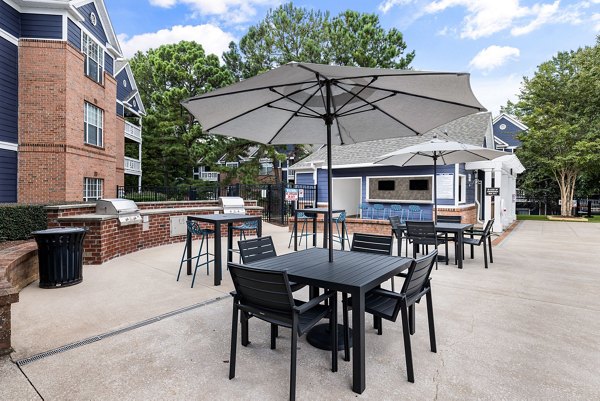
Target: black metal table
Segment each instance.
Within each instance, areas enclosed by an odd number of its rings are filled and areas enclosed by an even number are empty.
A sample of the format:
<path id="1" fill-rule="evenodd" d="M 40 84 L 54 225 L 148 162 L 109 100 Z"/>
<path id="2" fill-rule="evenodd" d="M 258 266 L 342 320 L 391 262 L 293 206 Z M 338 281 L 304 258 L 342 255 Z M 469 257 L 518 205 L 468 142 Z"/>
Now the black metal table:
<path id="1" fill-rule="evenodd" d="M 436 232 L 441 233 L 453 234 L 456 236 L 458 252 L 456 256 L 458 260 L 458 268 L 463 269 L 463 237 L 465 231 L 472 228 L 474 224 L 458 223 L 454 223 L 440 222 L 435 224 Z M 396 233 L 398 240 L 398 255 L 402 254 L 401 253 L 401 241 L 404 231 L 406 231 L 406 224 L 401 224 L 397 229 L 393 229 Z"/>
<path id="2" fill-rule="evenodd" d="M 227 224 L 228 230 L 227 253 L 227 262 L 232 261 L 232 251 L 233 245 L 232 226 L 234 222 L 251 221 L 257 221 L 257 234 L 260 238 L 262 234 L 262 216 L 258 215 L 253 215 L 235 214 L 232 213 L 228 214 L 219 214 L 191 215 L 187 216 L 187 220 L 190 220 L 214 224 L 215 233 L 214 244 L 214 261 L 215 265 L 214 272 L 214 286 L 220 285 L 222 278 L 221 235 L 221 224 Z M 188 229 L 186 238 L 187 244 L 187 274 L 191 276 L 192 272 L 191 260 L 192 254 L 192 236 Z"/>
<path id="3" fill-rule="evenodd" d="M 405 270 L 411 265 L 412 259 L 400 257 L 348 251 L 334 250 L 334 261 L 330 263 L 328 259 L 328 250 L 320 248 L 311 248 L 306 250 L 282 255 L 249 264 L 254 267 L 275 270 L 286 270 L 290 279 L 295 282 L 342 292 L 348 293 L 353 297 L 352 330 L 352 351 L 353 391 L 360 394 L 366 389 L 365 368 L 365 293 Z"/>
<path id="4" fill-rule="evenodd" d="M 327 208 L 306 208 L 302 209 L 295 209 L 294 234 L 294 251 L 297 251 L 297 237 L 298 213 L 304 213 L 307 217 L 312 216 L 313 226 L 313 246 L 317 246 L 317 214 L 324 214 L 323 244 L 323 248 L 327 248 L 328 240 L 328 224 L 329 213 Z M 332 214 L 338 213 L 345 212 L 345 209 L 333 209 Z M 342 225 L 342 239 L 344 235 L 344 225 Z M 344 249 L 344 243 L 342 240 L 342 249 Z"/>

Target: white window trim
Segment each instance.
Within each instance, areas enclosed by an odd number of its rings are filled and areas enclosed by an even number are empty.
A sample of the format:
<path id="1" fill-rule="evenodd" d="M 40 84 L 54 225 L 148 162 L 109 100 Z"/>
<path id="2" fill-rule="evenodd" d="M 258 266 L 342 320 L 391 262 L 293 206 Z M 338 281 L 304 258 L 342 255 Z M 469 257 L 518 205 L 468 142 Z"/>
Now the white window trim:
<path id="1" fill-rule="evenodd" d="M 83 190 L 83 201 L 97 200 L 102 198 L 104 180 L 101 178 L 88 177 L 84 177 Z"/>
<path id="2" fill-rule="evenodd" d="M 81 50 L 85 57 L 84 62 L 84 72 L 86 76 L 102 85 L 104 82 L 104 62 L 105 64 L 104 55 L 105 50 L 103 46 L 90 34 L 82 30 L 81 39 Z M 88 55 L 86 38 L 97 46 L 98 50 L 97 56 L 100 60 L 94 60 L 98 63 L 97 70 L 99 81 L 94 80 L 88 71 L 89 67 L 88 59 L 92 58 Z"/>
<path id="3" fill-rule="evenodd" d="M 466 200 L 467 176 L 464 174 L 459 174 L 458 177 L 459 183 L 457 191 L 458 195 L 458 203 L 461 204 L 467 204 Z"/>
<path id="4" fill-rule="evenodd" d="M 376 199 L 372 199 L 368 198 L 369 191 L 370 187 L 370 178 L 378 178 L 376 179 L 384 178 L 415 178 L 420 179 L 427 178 L 431 178 L 431 184 L 433 187 L 433 175 L 429 174 L 417 175 L 412 174 L 410 175 L 397 175 L 375 176 L 365 176 L 366 181 L 365 186 L 365 197 L 364 202 L 368 202 L 371 203 L 375 202 L 380 203 L 403 203 L 426 204 L 434 205 L 433 194 L 433 188 L 431 188 L 431 200 L 396 200 Z"/>
<path id="5" fill-rule="evenodd" d="M 99 147 L 103 147 L 104 145 L 103 138 L 104 140 L 104 132 L 103 128 L 104 114 L 103 116 L 104 111 L 91 103 L 87 102 L 84 102 L 84 142 L 87 144 Z M 88 135 L 88 125 L 92 125 L 98 129 L 96 139 L 97 139 L 96 143 L 90 142 Z M 90 121 L 88 113 L 88 106 L 97 110 L 96 121 Z"/>

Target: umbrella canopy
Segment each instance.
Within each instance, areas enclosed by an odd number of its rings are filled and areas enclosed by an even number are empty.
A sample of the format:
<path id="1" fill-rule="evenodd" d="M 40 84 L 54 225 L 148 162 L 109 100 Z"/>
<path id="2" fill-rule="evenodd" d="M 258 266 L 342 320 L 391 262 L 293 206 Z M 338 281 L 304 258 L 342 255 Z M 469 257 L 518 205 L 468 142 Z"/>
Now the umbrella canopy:
<path id="1" fill-rule="evenodd" d="M 267 144 L 313 144 L 326 143 L 328 147 L 328 184 L 329 232 L 331 233 L 331 146 L 396 137 L 419 135 L 443 124 L 466 115 L 485 110 L 472 93 L 469 81 L 469 74 L 335 66 L 305 63 L 289 63 L 254 77 L 197 97 L 186 100 L 182 104 L 202 125 L 205 132 L 246 139 Z M 330 261 L 333 257 L 331 234 L 329 240 Z"/>
<path id="2" fill-rule="evenodd" d="M 434 189 L 434 220 L 437 220 L 437 164 L 449 165 L 458 163 L 491 160 L 501 156 L 506 156 L 505 152 L 497 151 L 492 149 L 440 139 L 434 137 L 432 140 L 419 144 L 400 149 L 391 153 L 385 155 L 375 162 L 375 164 L 402 166 L 433 165 Z"/>

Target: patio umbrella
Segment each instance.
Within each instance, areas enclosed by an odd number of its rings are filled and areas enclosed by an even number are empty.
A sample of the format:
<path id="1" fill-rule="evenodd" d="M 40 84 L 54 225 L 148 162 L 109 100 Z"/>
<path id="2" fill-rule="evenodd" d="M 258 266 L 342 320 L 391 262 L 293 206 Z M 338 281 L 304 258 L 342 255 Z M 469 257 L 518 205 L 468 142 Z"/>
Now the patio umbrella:
<path id="1" fill-rule="evenodd" d="M 419 144 L 403 148 L 383 156 L 374 163 L 376 164 L 402 166 L 410 166 L 429 165 L 433 164 L 434 211 L 433 215 L 436 222 L 437 218 L 437 164 L 448 165 L 477 161 L 491 160 L 501 156 L 505 156 L 507 153 L 487 148 L 441 139 L 435 136 L 432 140 Z"/>
<path id="2" fill-rule="evenodd" d="M 443 124 L 466 115 L 485 110 L 472 93 L 469 82 L 469 74 L 336 66 L 293 62 L 240 82 L 182 102 L 183 106 L 201 123 L 205 132 L 246 139 L 266 144 L 327 144 L 328 174 L 328 230 L 332 232 L 331 213 L 332 201 L 331 146 L 396 137 L 419 135 Z M 329 260 L 333 262 L 333 237 L 329 235 Z"/>

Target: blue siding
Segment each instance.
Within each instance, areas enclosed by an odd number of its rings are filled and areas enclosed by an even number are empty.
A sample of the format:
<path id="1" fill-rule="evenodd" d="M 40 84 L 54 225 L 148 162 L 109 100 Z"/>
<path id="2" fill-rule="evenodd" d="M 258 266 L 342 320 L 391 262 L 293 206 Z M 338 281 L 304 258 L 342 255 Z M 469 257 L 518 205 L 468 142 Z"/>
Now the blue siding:
<path id="1" fill-rule="evenodd" d="M 11 203 L 17 201 L 17 152 L 3 149 L 0 149 L 0 203 Z"/>
<path id="2" fill-rule="evenodd" d="M 55 39 L 62 39 L 62 16 L 58 15 L 32 14 L 24 13 L 21 16 L 21 37 L 30 38 Z"/>
<path id="3" fill-rule="evenodd" d="M 69 43 L 79 50 L 81 50 L 81 29 L 70 19 L 68 19 L 68 26 L 67 39 Z"/>
<path id="4" fill-rule="evenodd" d="M 0 29 L 4 30 L 10 34 L 18 38 L 20 37 L 21 28 L 20 13 L 16 10 L 3 1 L 0 1 Z"/>
<path id="5" fill-rule="evenodd" d="M 128 102 L 130 106 L 128 107 L 138 113 L 139 113 L 140 110 L 139 105 L 139 96 L 135 95 L 137 96 L 134 97 Z"/>
<path id="6" fill-rule="evenodd" d="M 116 114 L 119 116 L 123 117 L 124 115 L 124 108 L 122 104 L 116 103 Z"/>
<path id="7" fill-rule="evenodd" d="M 82 23 L 89 32 L 104 46 L 108 41 L 107 37 L 99 17 L 99 15 L 94 3 L 92 2 L 89 3 L 77 8 L 80 13 L 86 18 Z M 91 23 L 90 16 L 92 12 L 96 15 L 97 22 L 95 26 Z"/>
<path id="8" fill-rule="evenodd" d="M 123 101 L 130 95 L 132 86 L 129 77 L 127 73 L 126 68 L 124 68 L 116 75 L 117 85 L 117 99 Z M 126 85 L 123 84 L 124 80 L 126 83 Z"/>
<path id="9" fill-rule="evenodd" d="M 522 132 L 514 133 L 503 133 L 495 134 L 496 137 L 501 140 L 508 144 L 508 146 L 514 146 L 519 147 L 523 143 L 516 137 L 523 132 L 525 131 L 520 131 Z"/>
<path id="10" fill-rule="evenodd" d="M 112 76 L 114 71 L 113 68 L 114 64 L 114 60 L 113 59 L 109 54 L 105 52 L 104 56 L 105 60 L 105 71 Z"/>
<path id="11" fill-rule="evenodd" d="M 502 117 L 497 121 L 493 125 L 493 130 L 494 134 L 510 133 L 514 133 L 521 132 L 524 131 L 516 125 L 512 123 L 508 118 Z M 502 130 L 498 127 L 502 124 L 506 124 L 506 129 Z"/>
<path id="12" fill-rule="evenodd" d="M 313 178 L 313 174 L 311 173 L 297 173 L 296 176 L 296 184 L 307 185 L 314 185 Z"/>
<path id="13" fill-rule="evenodd" d="M 0 38 L 0 141 L 14 143 L 18 143 L 18 51 L 18 47 L 3 38 Z"/>
<path id="14" fill-rule="evenodd" d="M 328 178 L 326 169 L 318 169 L 317 172 L 317 202 L 328 202 Z M 333 171 L 333 176 L 336 176 L 336 170 Z"/>

